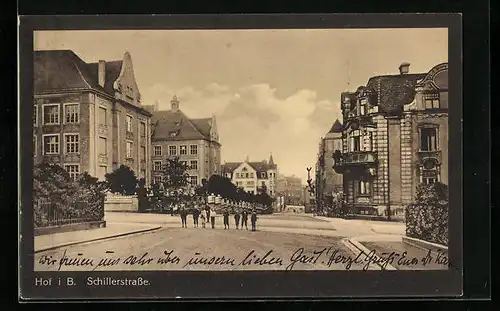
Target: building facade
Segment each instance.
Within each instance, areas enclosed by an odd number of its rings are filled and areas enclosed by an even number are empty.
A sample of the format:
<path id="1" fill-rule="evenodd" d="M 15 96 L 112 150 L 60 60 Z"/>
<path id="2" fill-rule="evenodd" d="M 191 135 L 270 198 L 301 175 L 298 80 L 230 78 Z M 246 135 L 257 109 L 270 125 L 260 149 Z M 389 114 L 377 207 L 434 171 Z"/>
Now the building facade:
<path id="1" fill-rule="evenodd" d="M 403 63 L 399 68 L 401 73 L 394 75 L 372 77 L 365 86 L 359 87 L 356 92 L 342 92 L 341 102 L 344 121 L 342 150 L 334 153 L 334 167 L 337 172 L 343 174 L 344 190 L 348 204 L 353 208 L 354 212 L 364 214 L 393 215 L 402 214 L 405 206 L 413 202 L 417 186 L 422 183 L 432 183 L 437 182 L 448 183 L 448 63 L 443 63 L 436 66 L 426 73 L 409 74 L 409 63 Z"/>
<path id="2" fill-rule="evenodd" d="M 192 185 L 201 185 L 203 179 L 208 180 L 211 176 L 220 172 L 220 158 L 221 148 L 215 115 L 210 118 L 192 119 L 186 116 L 180 109 L 180 103 L 175 94 L 171 102 L 171 110 L 158 110 L 157 105 L 144 107 L 152 113 L 152 119 L 151 154 L 153 183 L 157 183 L 162 181 L 162 166 L 165 164 L 168 157 L 179 157 L 179 160 L 188 166 L 188 171 Z"/>
<path id="3" fill-rule="evenodd" d="M 294 176 L 287 176 L 280 174 L 278 177 L 276 190 L 278 195 L 284 197 L 284 205 L 303 205 L 303 187 L 301 178 Z"/>
<path id="4" fill-rule="evenodd" d="M 251 162 L 247 159 L 242 162 L 226 162 L 221 167 L 221 175 L 230 179 L 235 186 L 243 188 L 247 193 L 257 194 L 263 191 L 273 198 L 276 197 L 276 187 L 278 168 L 273 159 L 272 155 L 270 155 L 269 161 Z"/>
<path id="5" fill-rule="evenodd" d="M 321 138 L 319 146 L 317 169 L 317 183 L 316 187 L 323 202 L 327 204 L 331 204 L 333 194 L 338 193 L 343 191 L 343 181 L 342 174 L 337 173 L 336 171 L 332 169 L 334 164 L 332 155 L 335 150 L 342 150 L 342 134 L 343 128 L 338 118 L 334 123 L 331 128 L 325 136 Z"/>
<path id="6" fill-rule="evenodd" d="M 46 162 L 57 163 L 66 169 L 73 178 L 85 171 L 103 181 L 106 173 L 111 172 L 122 164 L 130 167 L 138 178 L 145 178 L 146 184 L 150 184 L 150 138 L 151 114 L 141 107 L 141 97 L 135 78 L 131 56 L 127 51 L 121 61 L 100 61 L 96 63 L 86 63 L 70 50 L 50 50 L 48 51 L 35 51 L 34 62 L 34 108 L 33 112 L 34 126 L 33 146 L 35 163 Z"/>

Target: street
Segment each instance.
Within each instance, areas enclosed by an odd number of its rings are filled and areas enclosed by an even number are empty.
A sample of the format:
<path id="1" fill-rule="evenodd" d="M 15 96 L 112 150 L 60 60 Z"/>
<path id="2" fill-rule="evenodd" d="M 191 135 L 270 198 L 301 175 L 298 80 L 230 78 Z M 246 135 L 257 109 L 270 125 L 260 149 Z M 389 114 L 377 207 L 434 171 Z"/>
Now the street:
<path id="1" fill-rule="evenodd" d="M 229 230 L 224 230 L 221 217 L 217 217 L 216 228 L 193 228 L 192 218 L 188 218 L 188 228 L 182 228 L 178 216 L 148 214 L 116 213 L 108 213 L 107 221 L 114 224 L 147 223 L 160 225 L 158 230 L 63 247 L 35 253 L 35 271 L 95 271 L 148 270 L 341 270 L 380 270 L 379 266 L 366 257 L 360 256 L 360 252 L 345 242 L 347 237 L 358 236 L 396 245 L 400 239 L 401 224 L 373 224 L 373 222 L 336 219 L 327 220 L 309 215 L 292 213 L 286 214 L 260 215 L 256 231 L 236 229 L 232 218 Z M 375 225 L 382 226 L 378 231 L 387 231 L 380 233 L 374 232 Z M 423 252 L 413 251 L 420 256 Z M 85 231 L 78 233 L 84 235 Z"/>

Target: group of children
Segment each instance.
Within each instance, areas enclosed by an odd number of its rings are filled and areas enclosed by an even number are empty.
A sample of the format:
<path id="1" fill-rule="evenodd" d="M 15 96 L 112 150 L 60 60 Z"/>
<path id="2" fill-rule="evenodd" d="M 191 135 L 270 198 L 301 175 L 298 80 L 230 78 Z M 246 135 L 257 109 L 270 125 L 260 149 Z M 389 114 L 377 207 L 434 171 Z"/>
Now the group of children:
<path id="1" fill-rule="evenodd" d="M 217 211 L 213 208 L 208 206 L 204 208 L 195 205 L 191 210 L 194 228 L 198 228 L 199 219 L 201 219 L 202 228 L 206 228 L 207 224 L 210 224 L 213 229 L 215 228 Z M 234 213 L 234 218 L 236 229 L 243 229 L 243 225 L 248 231 L 248 227 L 247 223 L 249 214 L 249 208 L 244 208 L 238 209 L 224 208 L 222 213 L 223 217 L 224 229 L 226 230 L 230 228 L 229 223 L 229 215 Z M 179 212 L 181 219 L 182 227 L 187 229 L 187 217 L 190 211 L 184 207 L 186 206 L 180 206 Z M 252 208 L 250 212 L 251 230 L 256 232 L 257 213 L 255 208 Z"/>

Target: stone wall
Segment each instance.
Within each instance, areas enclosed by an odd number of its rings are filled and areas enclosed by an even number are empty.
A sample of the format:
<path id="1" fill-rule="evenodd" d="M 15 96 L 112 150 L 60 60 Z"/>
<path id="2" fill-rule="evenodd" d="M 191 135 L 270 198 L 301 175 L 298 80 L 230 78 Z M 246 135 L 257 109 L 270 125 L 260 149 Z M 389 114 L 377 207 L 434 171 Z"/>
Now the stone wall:
<path id="1" fill-rule="evenodd" d="M 108 194 L 105 199 L 105 206 L 104 204 L 105 211 L 122 212 L 138 212 L 138 200 L 137 196 L 128 196 L 114 195 Z"/>

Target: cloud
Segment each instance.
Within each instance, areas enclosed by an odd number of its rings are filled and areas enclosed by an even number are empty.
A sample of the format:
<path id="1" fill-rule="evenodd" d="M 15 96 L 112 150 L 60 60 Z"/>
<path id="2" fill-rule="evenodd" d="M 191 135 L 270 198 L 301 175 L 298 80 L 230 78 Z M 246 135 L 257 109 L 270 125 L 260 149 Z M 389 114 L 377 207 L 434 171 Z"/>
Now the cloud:
<path id="1" fill-rule="evenodd" d="M 271 152 L 281 174 L 294 175 L 302 177 L 304 184 L 307 176 L 306 166 L 314 166 L 317 156 L 319 139 L 329 130 L 336 118 L 340 119 L 339 103 L 334 103 L 326 99 L 320 99 L 315 91 L 306 89 L 300 89 L 286 97 L 280 98 L 276 96 L 276 89 L 267 84 L 254 84 L 235 89 L 215 83 L 211 83 L 201 88 L 184 87 L 177 90 L 173 90 L 160 84 L 155 85 L 146 91 L 145 97 L 161 99 L 160 104 L 161 109 L 169 109 L 169 102 L 174 93 L 178 96 L 181 110 L 190 117 L 194 118 L 209 117 L 214 113 L 217 117 L 218 126 L 222 148 L 222 159 L 226 161 L 241 161 L 247 156 L 253 161 L 268 159 Z"/>

